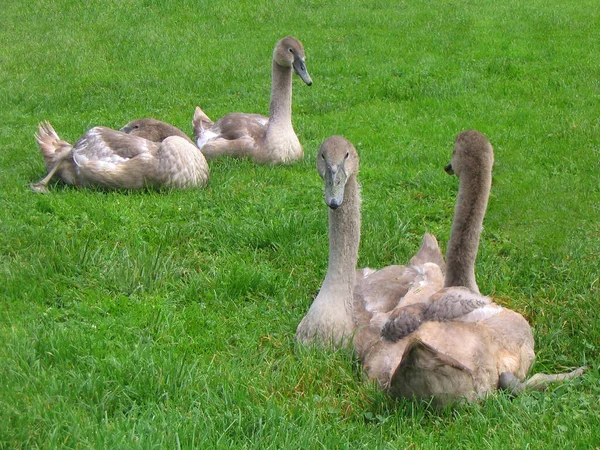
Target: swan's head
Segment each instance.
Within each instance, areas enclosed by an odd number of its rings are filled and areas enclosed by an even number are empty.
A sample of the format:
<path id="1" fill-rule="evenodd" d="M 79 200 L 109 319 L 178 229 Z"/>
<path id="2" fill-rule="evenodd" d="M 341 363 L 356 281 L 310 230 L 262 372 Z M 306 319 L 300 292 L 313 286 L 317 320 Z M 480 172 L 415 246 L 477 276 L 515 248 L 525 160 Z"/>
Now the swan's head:
<path id="1" fill-rule="evenodd" d="M 344 198 L 344 193 L 347 180 L 352 176 L 356 176 L 359 166 L 359 160 L 357 152 L 353 145 L 346 139 L 340 136 L 332 136 L 324 141 L 319 150 L 317 157 L 317 168 L 320 176 L 325 182 L 325 202 L 330 208 L 335 209 L 342 205 Z"/>
<path id="2" fill-rule="evenodd" d="M 273 55 L 273 60 L 279 65 L 283 67 L 293 68 L 295 71 L 308 86 L 312 85 L 312 80 L 307 71 L 305 63 L 305 53 L 302 43 L 294 37 L 289 36 L 280 40 L 275 47 Z"/>
<path id="3" fill-rule="evenodd" d="M 485 135 L 475 130 L 462 131 L 456 138 L 451 162 L 445 167 L 445 171 L 451 175 L 455 174 L 460 178 L 464 173 L 468 176 L 475 176 L 482 173 L 491 173 L 494 160 L 493 148 Z"/>
<path id="4" fill-rule="evenodd" d="M 155 142 L 161 142 L 169 136 L 179 136 L 190 140 L 181 130 L 167 123 L 151 118 L 145 118 L 132 121 L 123 126 L 119 131 L 146 139 Z"/>

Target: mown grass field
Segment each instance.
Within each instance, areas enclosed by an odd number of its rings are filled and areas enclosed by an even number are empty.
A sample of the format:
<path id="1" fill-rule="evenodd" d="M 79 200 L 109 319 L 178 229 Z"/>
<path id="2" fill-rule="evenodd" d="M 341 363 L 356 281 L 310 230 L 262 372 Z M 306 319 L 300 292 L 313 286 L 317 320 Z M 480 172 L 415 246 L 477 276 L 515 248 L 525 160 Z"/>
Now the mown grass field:
<path id="1" fill-rule="evenodd" d="M 596 1 L 356 1 L 199 2 L 167 0 L 90 1 L 2 0 L 0 20 L 0 448 L 236 448 L 600 448 L 600 280 L 600 46 L 600 11 Z M 592 368 L 579 380 L 511 399 L 500 393 L 479 404 L 437 412 L 418 402 L 391 399 L 363 380 L 359 366 L 348 353 L 297 348 L 292 336 L 320 286 L 327 266 L 327 215 L 315 162 L 316 149 L 327 136 L 340 133 L 352 141 L 360 152 L 363 201 L 363 236 L 358 265 L 376 267 L 409 261 L 425 231 L 433 232 L 446 248 L 458 180 L 443 173 L 457 132 L 475 127 L 487 135 L 497 151 L 494 182 L 476 270 L 481 291 L 527 316 L 534 330 L 538 354 L 534 371 L 557 372 L 588 364 Z M 27 187 L 46 173 L 33 136 L 39 121 L 48 119 L 63 139 L 73 142 L 92 125 L 119 127 L 133 118 L 152 117 L 170 122 L 188 132 L 196 104 L 214 119 L 233 111 L 267 113 L 270 88 L 270 58 L 276 40 L 290 34 L 304 41 L 313 87 L 294 79 L 293 123 L 305 150 L 305 161 L 289 167 L 256 166 L 245 160 L 212 161 L 209 188 L 184 192 L 111 192 L 77 189 L 54 182 L 49 195 L 34 194 Z"/>

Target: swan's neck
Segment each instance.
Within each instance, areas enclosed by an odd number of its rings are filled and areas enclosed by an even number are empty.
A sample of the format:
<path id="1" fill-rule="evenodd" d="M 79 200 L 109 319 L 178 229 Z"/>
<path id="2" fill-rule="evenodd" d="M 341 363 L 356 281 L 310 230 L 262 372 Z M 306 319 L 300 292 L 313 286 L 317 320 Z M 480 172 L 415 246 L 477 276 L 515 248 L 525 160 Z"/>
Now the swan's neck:
<path id="1" fill-rule="evenodd" d="M 273 60 L 272 67 L 272 82 L 270 106 L 267 134 L 274 129 L 288 128 L 292 128 L 291 118 L 292 110 L 292 67 L 282 67 Z"/>
<path id="2" fill-rule="evenodd" d="M 459 188 L 450 240 L 448 245 L 445 283 L 445 287 L 460 286 L 466 287 L 479 294 L 475 276 L 475 264 L 483 221 L 488 201 L 491 185 L 491 173 L 481 173 L 476 176 L 464 176 L 460 178 Z"/>
<path id="3" fill-rule="evenodd" d="M 346 184 L 343 203 L 337 210 L 329 209 L 329 261 L 328 270 L 320 292 L 337 299 L 341 304 L 337 306 L 342 307 L 348 318 L 352 320 L 352 303 L 355 280 L 355 272 L 358 256 L 358 251 L 360 240 L 360 194 L 357 180 L 355 174 L 348 179 Z"/>
<path id="4" fill-rule="evenodd" d="M 319 292 L 306 315 L 299 324 L 296 335 L 299 340 L 306 343 L 316 340 L 325 343 L 332 342 L 335 346 L 348 344 L 347 338 L 351 336 L 355 328 L 352 310 L 353 294 L 355 279 L 355 270 L 358 254 L 358 249 L 360 238 L 360 196 L 356 176 L 352 175 L 348 180 L 346 184 L 343 203 L 338 209 L 329 211 L 329 261 L 327 274 Z"/>

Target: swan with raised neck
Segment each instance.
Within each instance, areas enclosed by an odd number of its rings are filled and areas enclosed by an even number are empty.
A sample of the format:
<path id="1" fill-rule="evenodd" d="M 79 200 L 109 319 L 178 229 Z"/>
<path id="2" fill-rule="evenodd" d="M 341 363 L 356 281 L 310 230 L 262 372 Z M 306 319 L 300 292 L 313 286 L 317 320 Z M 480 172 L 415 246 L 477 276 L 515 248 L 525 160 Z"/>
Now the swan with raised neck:
<path id="1" fill-rule="evenodd" d="M 304 47 L 298 39 L 288 36 L 277 43 L 273 51 L 271 96 L 268 118 L 257 114 L 234 113 L 228 114 L 215 123 L 197 106 L 192 124 L 197 145 L 208 159 L 221 156 L 248 157 L 259 163 L 289 163 L 302 159 L 304 152 L 292 125 L 292 73 L 296 72 L 307 85 L 312 85 L 312 80 L 306 68 Z"/>
<path id="2" fill-rule="evenodd" d="M 389 266 L 376 271 L 369 269 L 355 270 L 358 256 L 361 220 L 360 209 L 361 199 L 357 176 L 359 168 L 359 157 L 353 145 L 343 137 L 333 136 L 323 142 L 317 156 L 317 171 L 325 183 L 325 201 L 329 209 L 329 261 L 327 273 L 319 293 L 307 313 L 298 326 L 296 336 L 301 343 L 331 344 L 335 346 L 346 345 L 358 326 L 367 325 L 373 314 L 389 311 L 398 303 L 398 299 L 405 295 L 417 275 L 415 271 L 399 265 Z M 434 237 L 426 233 L 419 251 L 411 260 L 411 265 L 418 265 L 428 262 L 435 262 L 443 266 L 443 257 Z M 371 337 L 361 333 L 361 337 L 351 341 L 358 353 Z"/>
<path id="3" fill-rule="evenodd" d="M 330 343 L 334 346 L 343 345 L 352 334 L 355 327 L 352 308 L 354 283 L 360 237 L 360 196 L 357 175 L 359 168 L 358 154 L 352 144 L 341 136 L 332 136 L 324 141 L 319 150 L 317 157 L 317 171 L 325 183 L 325 201 L 329 208 L 329 262 L 326 276 L 319 292 L 307 313 L 298 326 L 296 336 L 299 341 L 305 344 L 315 342 Z"/>
<path id="4" fill-rule="evenodd" d="M 479 293 L 475 275 L 475 262 L 477 255 L 483 221 L 487 207 L 492 181 L 492 169 L 494 161 L 494 154 L 490 143 L 484 135 L 474 130 L 468 130 L 459 134 L 456 139 L 451 163 L 446 166 L 445 170 L 450 174 L 456 174 L 459 179 L 459 188 L 454 215 L 451 234 L 446 254 L 447 265 L 444 283 L 444 287 L 463 286 L 474 292 Z"/>
<path id="5" fill-rule="evenodd" d="M 475 265 L 483 222 L 491 189 L 494 154 L 492 146 L 484 135 L 475 130 L 467 130 L 457 135 L 451 161 L 445 168 L 446 173 L 459 177 L 459 189 L 456 202 L 452 227 L 446 258 L 446 271 L 443 280 L 443 288 L 430 283 L 430 290 L 413 291 L 390 313 L 381 333 L 383 338 L 390 341 L 397 341 L 411 333 L 425 321 L 444 321 L 453 320 L 484 308 L 490 314 L 501 309 L 494 306 L 488 298 L 480 295 L 475 276 Z M 437 277 L 438 282 L 442 279 Z"/>
<path id="6" fill-rule="evenodd" d="M 431 398 L 437 406 L 463 400 L 477 400 L 500 388 L 516 393 L 526 388 L 541 389 L 551 383 L 579 376 L 586 368 L 580 368 L 568 373 L 554 375 L 538 374 L 525 381 L 534 358 L 534 341 L 530 325 L 520 314 L 500 306 L 480 294 L 475 281 L 474 265 L 484 216 L 490 191 L 493 160 L 493 148 L 484 135 L 474 130 L 468 130 L 457 135 L 451 164 L 445 168 L 449 174 L 456 173 L 460 179 L 459 191 L 450 241 L 443 289 L 428 298 L 422 298 L 412 317 L 422 315 L 423 321 L 418 321 L 408 336 L 393 341 L 385 328 L 394 320 L 403 317 L 395 314 L 403 309 L 401 301 L 398 309 L 390 314 L 390 321 L 383 328 L 384 340 L 368 355 L 366 364 L 371 370 L 369 375 L 378 378 L 384 388 L 395 394 L 407 397 Z"/>

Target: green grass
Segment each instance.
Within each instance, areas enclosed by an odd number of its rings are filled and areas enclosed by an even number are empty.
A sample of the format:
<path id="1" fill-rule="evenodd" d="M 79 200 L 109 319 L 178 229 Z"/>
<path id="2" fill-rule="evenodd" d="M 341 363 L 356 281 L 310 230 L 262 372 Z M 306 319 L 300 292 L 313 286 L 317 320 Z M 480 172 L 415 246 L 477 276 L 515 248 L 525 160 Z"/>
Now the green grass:
<path id="1" fill-rule="evenodd" d="M 595 1 L 391 1 L 209 2 L 140 0 L 92 2 L 3 0 L 0 25 L 0 448 L 599 448 L 600 264 L 600 46 L 600 12 Z M 481 290 L 525 315 L 533 326 L 537 347 L 536 371 L 557 372 L 588 363 L 592 369 L 579 380 L 512 400 L 500 393 L 479 404 L 437 412 L 420 403 L 391 399 L 363 380 L 352 355 L 296 348 L 292 335 L 323 280 L 327 262 L 327 215 L 320 181 L 314 168 L 317 148 L 326 137 L 340 133 L 354 142 L 360 152 L 363 193 L 363 235 L 359 265 L 377 267 L 408 261 L 425 231 L 433 232 L 446 247 L 458 180 L 443 174 L 456 133 L 474 127 L 488 135 L 496 150 L 494 182 L 476 270 Z M 45 173 L 33 135 L 39 121 L 49 119 L 63 139 L 73 142 L 92 125 L 119 127 L 131 119 L 152 116 L 188 130 L 197 103 L 214 119 L 233 111 L 267 113 L 273 43 L 289 33 L 304 41 L 313 87 L 294 81 L 294 126 L 305 148 L 306 160 L 291 167 L 258 167 L 247 161 L 213 161 L 209 188 L 185 192 L 105 192 L 53 184 L 49 196 L 36 195 L 27 188 Z"/>

